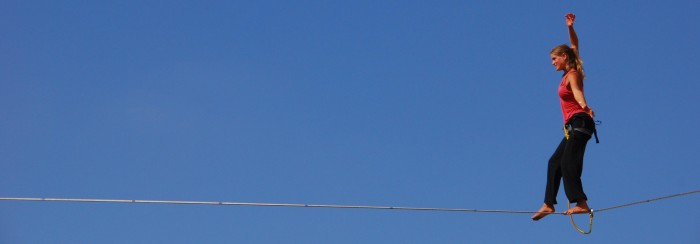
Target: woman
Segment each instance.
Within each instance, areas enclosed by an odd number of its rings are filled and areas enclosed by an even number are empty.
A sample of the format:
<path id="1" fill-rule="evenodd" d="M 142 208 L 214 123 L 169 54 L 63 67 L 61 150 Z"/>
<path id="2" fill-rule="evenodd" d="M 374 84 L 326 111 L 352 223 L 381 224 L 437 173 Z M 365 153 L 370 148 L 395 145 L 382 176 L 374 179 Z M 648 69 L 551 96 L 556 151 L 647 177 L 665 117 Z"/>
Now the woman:
<path id="1" fill-rule="evenodd" d="M 532 218 L 536 221 L 555 211 L 556 197 L 562 177 L 564 184 L 565 192 L 570 203 L 577 203 L 574 207 L 567 210 L 565 214 L 589 213 L 590 209 L 587 204 L 587 197 L 583 190 L 581 178 L 584 154 L 587 142 L 595 131 L 595 125 L 593 119 L 594 113 L 588 105 L 584 96 L 584 90 L 583 86 L 584 74 L 578 48 L 578 39 L 573 27 L 575 15 L 570 13 L 565 16 L 571 44 L 571 48 L 565 44 L 553 48 L 550 54 L 552 62 L 557 71 L 564 71 L 563 77 L 558 89 L 565 127 L 565 137 L 549 160 L 544 204 Z"/>

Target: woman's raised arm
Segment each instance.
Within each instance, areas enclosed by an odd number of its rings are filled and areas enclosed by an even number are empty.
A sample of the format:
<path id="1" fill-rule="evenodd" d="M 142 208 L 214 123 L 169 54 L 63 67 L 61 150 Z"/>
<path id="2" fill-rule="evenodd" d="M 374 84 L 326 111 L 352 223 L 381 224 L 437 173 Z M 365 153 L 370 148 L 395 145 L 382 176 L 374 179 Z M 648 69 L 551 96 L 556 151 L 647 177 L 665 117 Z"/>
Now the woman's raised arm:
<path id="1" fill-rule="evenodd" d="M 579 47 L 578 38 L 576 33 L 574 29 L 574 21 L 576 16 L 572 13 L 568 13 L 565 17 L 566 19 L 566 23 L 568 27 L 568 31 L 571 44 L 571 47 L 578 56 L 579 54 Z"/>

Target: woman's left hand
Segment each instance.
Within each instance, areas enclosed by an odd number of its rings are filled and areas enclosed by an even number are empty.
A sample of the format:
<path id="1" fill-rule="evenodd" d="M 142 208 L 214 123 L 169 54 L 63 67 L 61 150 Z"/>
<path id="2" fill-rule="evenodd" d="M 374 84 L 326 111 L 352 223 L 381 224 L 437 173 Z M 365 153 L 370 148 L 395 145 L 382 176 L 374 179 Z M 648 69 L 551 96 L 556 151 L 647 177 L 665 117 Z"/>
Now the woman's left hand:
<path id="1" fill-rule="evenodd" d="M 594 118 L 595 114 L 593 110 L 589 107 L 586 105 L 583 110 L 589 115 L 590 115 L 591 118 Z"/>

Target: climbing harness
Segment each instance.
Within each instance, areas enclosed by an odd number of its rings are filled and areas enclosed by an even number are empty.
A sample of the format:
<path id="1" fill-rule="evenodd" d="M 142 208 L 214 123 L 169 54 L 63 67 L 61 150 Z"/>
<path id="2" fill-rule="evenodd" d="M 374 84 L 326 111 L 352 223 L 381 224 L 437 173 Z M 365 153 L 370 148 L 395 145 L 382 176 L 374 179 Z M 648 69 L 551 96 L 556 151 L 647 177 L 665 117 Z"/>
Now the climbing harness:
<path id="1" fill-rule="evenodd" d="M 592 232 L 592 228 L 594 215 L 593 209 L 590 209 L 589 216 L 589 227 L 588 231 L 585 231 L 578 227 L 578 226 L 575 222 L 573 216 L 575 214 L 569 214 L 570 219 L 573 226 L 576 230 L 582 234 L 589 234 Z M 568 205 L 568 209 L 570 209 L 570 202 L 567 201 Z"/>
<path id="2" fill-rule="evenodd" d="M 564 124 L 563 127 L 566 140 L 568 140 L 571 134 L 575 131 L 577 131 L 585 134 L 589 136 L 593 136 L 595 139 L 597 144 L 600 142 L 598 136 L 597 131 L 598 130 L 594 128 L 592 131 L 585 128 L 575 128 L 570 124 Z M 599 125 L 602 123 L 599 119 L 593 122 L 595 125 Z"/>

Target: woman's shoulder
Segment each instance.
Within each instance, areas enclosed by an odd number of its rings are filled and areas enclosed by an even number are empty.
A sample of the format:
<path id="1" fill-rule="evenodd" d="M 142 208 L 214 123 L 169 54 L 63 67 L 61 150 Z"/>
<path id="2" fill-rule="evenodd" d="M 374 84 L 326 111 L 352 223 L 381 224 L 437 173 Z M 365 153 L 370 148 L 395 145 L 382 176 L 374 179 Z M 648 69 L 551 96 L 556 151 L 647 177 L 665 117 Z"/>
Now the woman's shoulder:
<path id="1" fill-rule="evenodd" d="M 578 71 L 575 69 L 574 69 L 567 71 L 567 73 L 563 76 L 566 78 L 570 76 L 580 79 L 582 78 L 582 74 Z"/>

